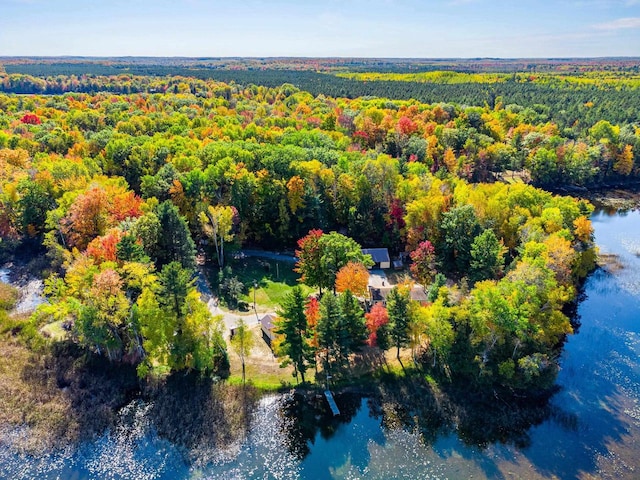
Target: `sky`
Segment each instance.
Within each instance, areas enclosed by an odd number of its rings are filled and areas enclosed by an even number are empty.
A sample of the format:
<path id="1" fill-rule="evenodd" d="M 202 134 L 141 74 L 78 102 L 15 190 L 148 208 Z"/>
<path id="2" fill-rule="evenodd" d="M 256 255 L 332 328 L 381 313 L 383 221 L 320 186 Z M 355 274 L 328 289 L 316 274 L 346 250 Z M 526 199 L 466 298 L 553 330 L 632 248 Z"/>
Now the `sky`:
<path id="1" fill-rule="evenodd" d="M 640 56 L 640 0 L 281 0 L 0 0 L 0 56 L 180 56 L 195 57 L 264 56 L 462 58 L 493 57 L 512 58 Z"/>

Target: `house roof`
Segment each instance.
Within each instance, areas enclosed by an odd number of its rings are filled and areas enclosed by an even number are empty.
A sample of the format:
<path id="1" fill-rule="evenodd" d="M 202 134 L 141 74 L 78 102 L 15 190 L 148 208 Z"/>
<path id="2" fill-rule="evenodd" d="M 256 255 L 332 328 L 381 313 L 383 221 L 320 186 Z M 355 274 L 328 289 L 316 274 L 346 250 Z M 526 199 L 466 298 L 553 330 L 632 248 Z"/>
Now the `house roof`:
<path id="1" fill-rule="evenodd" d="M 372 248 L 370 249 L 362 249 L 362 253 L 366 255 L 366 254 L 370 255 L 375 263 L 390 262 L 390 258 L 389 253 L 387 248 Z"/>
<path id="2" fill-rule="evenodd" d="M 389 293 L 392 289 L 392 287 L 381 287 L 383 288 L 370 287 L 371 299 L 374 302 L 381 301 L 385 301 Z M 427 295 L 422 287 L 414 287 L 410 292 L 410 296 L 411 300 L 422 302 L 427 302 L 428 299 Z"/>
<path id="3" fill-rule="evenodd" d="M 374 302 L 379 302 L 377 301 L 385 302 L 387 297 L 389 293 L 392 289 L 391 287 L 386 287 L 379 288 L 371 287 L 370 290 L 371 296 L 371 300 Z"/>
<path id="4" fill-rule="evenodd" d="M 426 302 L 428 301 L 428 298 L 424 288 L 420 287 L 415 287 L 411 289 L 410 295 L 411 299 L 415 301 Z"/>
<path id="5" fill-rule="evenodd" d="M 277 318 L 275 315 L 269 314 L 265 314 L 260 320 L 261 326 L 263 330 L 267 331 L 271 331 L 275 328 L 275 323 L 274 323 Z"/>

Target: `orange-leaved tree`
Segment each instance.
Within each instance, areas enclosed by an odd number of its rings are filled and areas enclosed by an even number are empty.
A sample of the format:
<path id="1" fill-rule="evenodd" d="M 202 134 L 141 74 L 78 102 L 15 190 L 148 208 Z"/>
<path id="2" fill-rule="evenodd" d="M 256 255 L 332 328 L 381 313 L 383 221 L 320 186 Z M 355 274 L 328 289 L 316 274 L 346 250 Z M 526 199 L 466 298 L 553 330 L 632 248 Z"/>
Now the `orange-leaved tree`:
<path id="1" fill-rule="evenodd" d="M 366 267 L 362 263 L 350 261 L 338 271 L 336 278 L 336 291 L 340 293 L 344 292 L 348 290 L 355 296 L 364 296 L 366 293 L 369 280 L 369 273 Z"/>

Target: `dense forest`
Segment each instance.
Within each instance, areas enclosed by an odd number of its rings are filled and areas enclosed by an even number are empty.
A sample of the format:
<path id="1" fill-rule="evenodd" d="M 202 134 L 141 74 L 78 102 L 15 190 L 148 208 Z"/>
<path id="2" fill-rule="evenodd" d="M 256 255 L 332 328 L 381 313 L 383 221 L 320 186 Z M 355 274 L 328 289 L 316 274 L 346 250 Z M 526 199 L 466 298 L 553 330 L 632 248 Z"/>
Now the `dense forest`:
<path id="1" fill-rule="evenodd" d="M 640 104 L 640 94 L 637 63 L 626 61 L 604 63 L 596 61 L 571 63 L 561 62 L 451 61 L 415 62 L 311 59 L 250 60 L 232 59 L 205 61 L 137 62 L 113 61 L 108 62 L 64 61 L 55 63 L 12 60 L 4 64 L 6 75 L 0 79 L 0 89 L 4 92 L 58 94 L 69 92 L 94 93 L 105 90 L 117 93 L 139 93 L 156 91 L 145 82 L 128 80 L 122 77 L 120 82 L 108 82 L 93 77 L 121 75 L 166 77 L 181 76 L 246 85 L 254 84 L 274 88 L 287 82 L 314 95 L 355 98 L 367 96 L 403 100 L 413 99 L 426 103 L 443 102 L 493 108 L 498 104 L 519 106 L 533 109 L 540 117 L 553 122 L 569 137 L 575 137 L 602 119 L 617 124 L 638 123 L 640 119 L 636 105 Z M 64 80 L 66 76 L 78 77 Z"/>
<path id="2" fill-rule="evenodd" d="M 45 245 L 50 269 L 45 291 L 49 299 L 22 328 L 27 337 L 36 338 L 44 325 L 56 324 L 81 346 L 114 362 L 135 363 L 141 377 L 185 370 L 225 376 L 228 362 L 220 319 L 213 317 L 194 286 L 198 248 L 219 268 L 221 288 L 229 280 L 224 256 L 243 246 L 298 248 L 300 280 L 324 293 L 321 300 L 308 300 L 295 288 L 281 307 L 277 351 L 302 374 L 313 365 L 345 375 L 350 354 L 368 344 L 382 349 L 411 347 L 416 360 L 443 374 L 485 384 L 525 389 L 552 385 L 557 368 L 555 351 L 572 328 L 562 308 L 576 297 L 576 286 L 595 262 L 589 203 L 551 194 L 521 182 L 525 178 L 540 186 L 560 182 L 582 185 L 637 176 L 639 132 L 632 124 L 614 125 L 602 119 L 580 135 L 569 135 L 536 109 L 500 103 L 478 107 L 371 98 L 347 99 L 313 95 L 288 84 L 272 88 L 254 85 L 244 87 L 185 77 L 56 77 L 59 88 L 131 89 L 142 93 L 67 93 L 63 95 L 0 95 L 0 231 L 3 249 L 18 245 Z M 372 264 L 359 247 L 388 247 L 393 257 L 410 254 L 413 278 L 429 296 L 421 303 L 410 300 L 411 284 L 400 285 L 366 314 L 357 298 L 362 295 L 362 268 Z M 45 90 L 52 80 L 38 80 Z"/>

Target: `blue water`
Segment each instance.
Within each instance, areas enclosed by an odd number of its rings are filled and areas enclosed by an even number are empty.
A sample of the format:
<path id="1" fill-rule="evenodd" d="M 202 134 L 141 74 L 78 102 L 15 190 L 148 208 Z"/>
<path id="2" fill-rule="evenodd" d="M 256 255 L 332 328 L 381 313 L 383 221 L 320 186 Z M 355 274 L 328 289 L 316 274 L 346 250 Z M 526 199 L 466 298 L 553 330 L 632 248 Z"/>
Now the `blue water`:
<path id="1" fill-rule="evenodd" d="M 350 479 L 431 478 L 435 479 L 586 478 L 640 478 L 640 213 L 595 213 L 592 219 L 600 252 L 611 256 L 609 266 L 598 270 L 586 281 L 584 298 L 578 308 L 581 325 L 565 345 L 558 382 L 561 389 L 551 400 L 551 414 L 540 424 L 524 432 L 524 441 L 491 444 L 483 448 L 464 445 L 454 429 L 438 433 L 428 442 L 423 435 L 388 421 L 382 426 L 382 416 L 373 413 L 366 400 L 350 400 L 348 421 L 332 423 L 310 437 L 307 456 L 292 454 L 287 447 L 295 420 L 282 415 L 281 397 L 268 397 L 262 400 L 255 414 L 251 430 L 246 439 L 221 451 L 206 452 L 195 464 L 188 465 L 176 447 L 157 437 L 146 415 L 148 407 L 138 402 L 128 406 L 117 429 L 90 444 L 41 458 L 21 456 L 11 451 L 9 434 L 0 439 L 0 478 L 124 479 L 189 478 L 235 479 Z"/>

